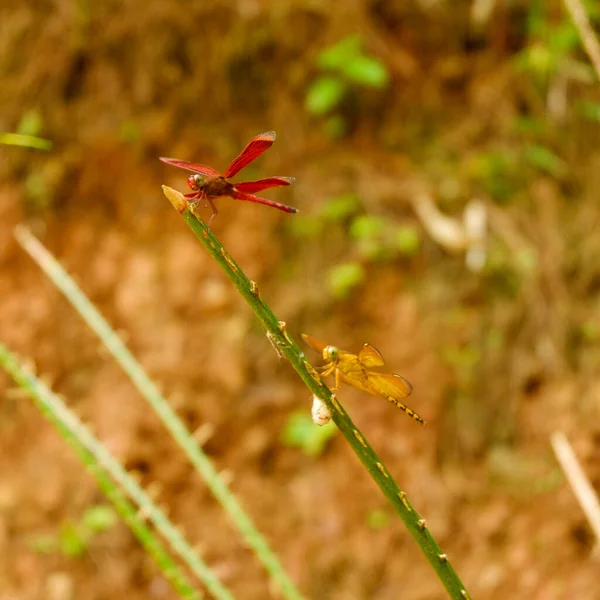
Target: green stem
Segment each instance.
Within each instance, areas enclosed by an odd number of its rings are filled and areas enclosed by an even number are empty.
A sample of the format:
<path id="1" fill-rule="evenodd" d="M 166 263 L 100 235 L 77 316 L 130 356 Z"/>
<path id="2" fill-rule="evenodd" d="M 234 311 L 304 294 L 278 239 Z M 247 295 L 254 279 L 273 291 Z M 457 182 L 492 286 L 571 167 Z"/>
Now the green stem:
<path id="1" fill-rule="evenodd" d="M 283 568 L 280 562 L 227 485 L 219 475 L 215 467 L 187 430 L 184 424 L 176 414 L 131 353 L 106 321 L 55 259 L 31 233 L 22 227 L 18 227 L 14 234 L 21 245 L 65 295 L 87 323 L 99 337 L 144 397 L 150 404 L 219 502 L 229 515 L 249 546 L 261 562 L 286 600 L 302 600 L 302 596 Z"/>
<path id="2" fill-rule="evenodd" d="M 232 600 L 233 596 L 216 577 L 210 569 L 196 554 L 183 537 L 143 490 L 119 463 L 66 406 L 64 402 L 33 374 L 25 369 L 16 357 L 0 342 L 0 364 L 22 388 L 26 389 L 44 415 L 74 448 L 95 477 L 100 487 L 115 506 L 138 539 L 154 558 L 165 576 L 183 597 L 196 599 L 203 598 L 201 594 L 193 589 L 179 567 L 172 559 L 160 541 L 140 518 L 132 505 L 113 482 L 126 492 L 170 544 L 173 550 L 202 582 L 214 597 L 223 600 Z"/>
<path id="3" fill-rule="evenodd" d="M 268 305 L 260 297 L 256 283 L 248 279 L 240 267 L 227 252 L 205 223 L 194 214 L 184 197 L 173 189 L 163 186 L 164 193 L 203 245 L 220 266 L 252 309 L 278 351 L 286 357 L 312 393 L 323 401 L 331 412 L 333 420 L 370 474 L 392 505 L 453 599 L 466 600 L 469 596 L 464 585 L 429 530 L 425 521 L 417 512 L 408 500 L 405 492 L 401 490 L 381 461 L 335 397 L 321 379 L 287 331 L 284 323 L 279 321 Z"/>

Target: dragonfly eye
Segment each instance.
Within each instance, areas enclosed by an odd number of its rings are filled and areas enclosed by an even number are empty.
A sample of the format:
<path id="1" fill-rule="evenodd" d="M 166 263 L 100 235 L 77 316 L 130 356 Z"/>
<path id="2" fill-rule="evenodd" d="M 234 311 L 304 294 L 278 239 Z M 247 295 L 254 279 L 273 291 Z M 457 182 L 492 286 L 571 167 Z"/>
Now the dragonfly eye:
<path id="1" fill-rule="evenodd" d="M 328 346 L 323 349 L 323 359 L 326 360 L 333 361 L 337 360 L 339 352 L 338 348 L 334 346 Z"/>
<path id="2" fill-rule="evenodd" d="M 189 176 L 187 181 L 190 188 L 194 191 L 198 190 L 203 186 L 205 177 L 199 174 L 194 174 L 194 175 Z"/>

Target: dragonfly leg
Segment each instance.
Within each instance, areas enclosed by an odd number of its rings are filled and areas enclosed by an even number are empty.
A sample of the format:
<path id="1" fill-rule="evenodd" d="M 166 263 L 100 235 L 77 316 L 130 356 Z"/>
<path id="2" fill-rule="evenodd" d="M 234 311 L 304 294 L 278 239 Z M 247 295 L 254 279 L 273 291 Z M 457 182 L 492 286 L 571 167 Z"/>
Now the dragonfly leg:
<path id="1" fill-rule="evenodd" d="M 203 193 L 204 192 L 200 191 L 198 193 L 190 195 L 186 195 L 186 197 L 190 197 L 191 196 L 192 201 L 189 203 L 194 207 L 196 206 L 202 201 L 203 197 Z"/>
<path id="2" fill-rule="evenodd" d="M 340 371 L 339 369 L 335 369 L 335 387 L 330 389 L 334 390 L 338 390 L 341 388 L 340 377 Z"/>
<path id="3" fill-rule="evenodd" d="M 214 218 L 218 215 L 218 211 L 215 204 L 214 203 L 212 197 L 208 196 L 206 196 L 207 204 L 207 208 L 209 204 L 213 211 L 213 213 L 209 219 L 207 226 L 210 230 L 210 226 Z"/>

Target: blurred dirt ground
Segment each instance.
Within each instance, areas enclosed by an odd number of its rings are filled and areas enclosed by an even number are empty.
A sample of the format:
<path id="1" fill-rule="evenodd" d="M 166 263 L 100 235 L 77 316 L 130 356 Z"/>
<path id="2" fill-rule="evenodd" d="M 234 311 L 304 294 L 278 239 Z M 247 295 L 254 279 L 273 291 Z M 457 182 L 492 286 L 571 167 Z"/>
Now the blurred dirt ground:
<path id="1" fill-rule="evenodd" d="M 474 598 L 589 599 L 600 598 L 595 540 L 553 457 L 548 438 L 556 429 L 566 432 L 596 490 L 600 487 L 598 256 L 599 123 L 576 112 L 580 102 L 600 102 L 585 56 L 574 41 L 543 74 L 521 67 L 527 49 L 563 49 L 569 24 L 560 3 L 492 2 L 489 16 L 473 12 L 484 2 L 405 2 L 355 0 L 343 8 L 306 0 L 273 3 L 258 0 L 167 3 L 23 2 L 0 7 L 0 130 L 14 132 L 28 115 L 55 147 L 47 153 L 6 146 L 0 147 L 0 339 L 29 360 L 129 469 L 160 490 L 159 500 L 238 599 L 277 597 L 259 565 L 133 387 L 60 294 L 14 242 L 14 226 L 26 223 L 61 261 L 120 334 L 192 430 L 209 423 L 214 431 L 205 448 L 308 599 L 444 599 L 443 587 L 341 436 L 334 437 L 316 459 L 282 441 L 282 431 L 294 411 L 310 412 L 309 394 L 288 364 L 279 360 L 248 308 L 163 197 L 161 182 L 184 190 L 186 174 L 158 163 L 161 154 L 224 167 L 255 133 L 275 129 L 278 142 L 250 170 L 250 178 L 281 174 L 298 178 L 292 189 L 270 191 L 269 197 L 299 207 L 297 216 L 223 199 L 213 229 L 295 337 L 303 331 L 354 352 L 367 340 L 381 349 L 391 369 L 401 372 L 415 387 L 409 404 L 428 421 L 423 429 L 384 401 L 347 388 L 338 395 L 427 523 Z M 174 593 L 122 524 L 96 535 L 81 553 L 42 552 L 35 540 L 55 538 L 103 498 L 71 451 L 4 374 L 0 375 L 0 600 L 139 598 L 175 598 Z M 387 68 L 391 81 L 384 90 L 359 90 L 339 110 L 348 128 L 343 138 L 328 138 L 322 118 L 307 113 L 304 101 L 323 49 L 356 32 Z M 483 198 L 489 211 L 488 265 L 480 274 L 468 271 L 462 252 L 450 253 L 430 238 L 416 215 L 407 186 L 425 186 L 446 213 L 459 219 L 469 199 Z M 351 192 L 360 199 L 360 212 L 417 230 L 421 240 L 417 254 L 365 259 L 345 222 L 333 222 L 313 236 L 290 224 L 290 218 L 313 227 L 330 198 Z M 347 297 L 336 299 L 327 284 L 329 269 L 346 260 L 362 262 L 367 275 Z M 497 176 L 493 160 L 477 171 L 481 156 L 501 155 L 512 165 Z"/>

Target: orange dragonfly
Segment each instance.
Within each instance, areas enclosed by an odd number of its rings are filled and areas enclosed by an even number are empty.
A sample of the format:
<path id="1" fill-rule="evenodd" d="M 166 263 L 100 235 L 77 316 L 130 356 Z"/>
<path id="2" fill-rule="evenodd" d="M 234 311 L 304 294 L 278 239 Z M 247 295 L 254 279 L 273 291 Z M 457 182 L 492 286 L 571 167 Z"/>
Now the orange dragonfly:
<path id="1" fill-rule="evenodd" d="M 335 374 L 335 385 L 334 390 L 340 389 L 340 383 L 344 382 L 358 389 L 374 395 L 381 395 L 421 424 L 425 424 L 424 420 L 411 409 L 399 400 L 411 395 L 412 386 L 406 379 L 396 373 L 380 373 L 372 371 L 371 368 L 384 366 L 384 361 L 380 352 L 372 345 L 365 343 L 358 355 L 343 351 L 334 346 L 325 344 L 306 334 L 301 334 L 304 341 L 312 348 L 321 353 L 324 360 L 329 362 L 321 368 L 323 376 Z"/>
<path id="2" fill-rule="evenodd" d="M 256 196 L 255 193 L 268 188 L 291 185 L 296 179 L 289 177 L 271 177 L 250 182 L 231 183 L 228 180 L 270 148 L 275 141 L 276 135 L 273 130 L 256 136 L 229 165 L 222 175 L 210 166 L 170 158 L 160 157 L 160 161 L 195 173 L 187 178 L 187 183 L 194 192 L 184 195 L 196 204 L 204 200 L 211 206 L 213 213 L 208 223 L 209 227 L 218 211 L 213 201 L 217 197 L 228 196 L 234 199 L 259 203 L 290 213 L 296 213 L 298 209 L 277 202 Z"/>

